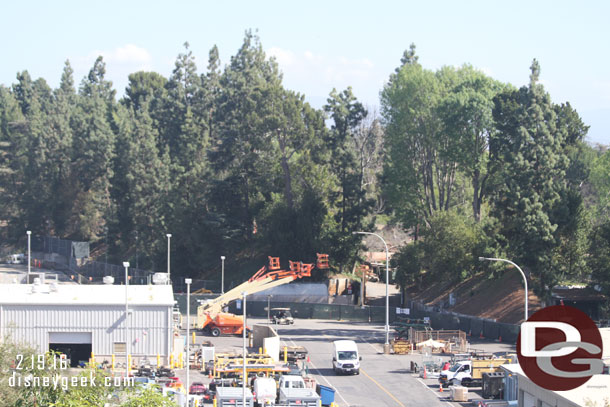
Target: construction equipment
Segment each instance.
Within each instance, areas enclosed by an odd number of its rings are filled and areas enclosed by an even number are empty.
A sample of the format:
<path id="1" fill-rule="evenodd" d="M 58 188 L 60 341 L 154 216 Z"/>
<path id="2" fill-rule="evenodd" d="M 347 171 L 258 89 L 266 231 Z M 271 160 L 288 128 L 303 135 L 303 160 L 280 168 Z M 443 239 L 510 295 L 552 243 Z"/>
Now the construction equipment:
<path id="1" fill-rule="evenodd" d="M 198 307 L 196 329 L 209 331 L 214 337 L 223 334 L 241 334 L 243 330 L 243 320 L 241 316 L 221 312 L 223 308 L 232 302 L 242 297 L 243 293 L 249 295 L 292 282 L 297 279 L 310 276 L 315 265 L 289 261 L 289 270 L 281 270 L 279 257 L 268 257 L 269 261 L 268 266 L 264 266 L 248 280 L 215 299 L 210 300 Z M 328 268 L 328 255 L 318 255 L 318 265 Z M 325 256 L 321 263 L 320 256 Z"/>

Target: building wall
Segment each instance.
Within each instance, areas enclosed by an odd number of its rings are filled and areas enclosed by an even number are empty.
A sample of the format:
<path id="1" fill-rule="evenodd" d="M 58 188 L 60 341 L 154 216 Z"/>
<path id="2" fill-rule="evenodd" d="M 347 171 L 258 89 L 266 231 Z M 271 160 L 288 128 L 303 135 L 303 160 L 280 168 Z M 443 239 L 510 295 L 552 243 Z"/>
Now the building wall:
<path id="1" fill-rule="evenodd" d="M 120 306 L 101 306 L 35 305 L 15 305 L 5 304 L 0 307 L 1 334 L 9 334 L 14 340 L 31 344 L 37 348 L 39 352 L 47 352 L 49 344 L 49 332 L 92 332 L 92 351 L 97 356 L 110 356 L 113 352 L 113 343 L 126 341 L 125 308 Z M 130 330 L 131 354 L 135 356 L 153 356 L 160 355 L 167 356 L 169 347 L 168 337 L 171 333 L 172 308 L 165 306 L 140 306 L 132 305 L 129 324 Z"/>
<path id="2" fill-rule="evenodd" d="M 520 376 L 518 381 L 519 389 L 519 407 L 541 407 L 546 405 L 555 407 L 581 407 L 579 404 L 573 403 L 560 396 L 555 392 L 541 388 L 532 382 L 525 376 Z"/>

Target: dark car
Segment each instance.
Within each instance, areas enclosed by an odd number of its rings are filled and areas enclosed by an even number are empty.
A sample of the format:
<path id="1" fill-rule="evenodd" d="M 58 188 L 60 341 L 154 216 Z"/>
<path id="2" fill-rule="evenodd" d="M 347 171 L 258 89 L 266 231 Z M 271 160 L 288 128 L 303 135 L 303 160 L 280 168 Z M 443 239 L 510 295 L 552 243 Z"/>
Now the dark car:
<path id="1" fill-rule="evenodd" d="M 140 377 L 148 377 L 148 378 L 156 376 L 152 368 L 148 367 L 140 367 L 135 374 L 135 376 Z"/>
<path id="2" fill-rule="evenodd" d="M 189 390 L 189 394 L 198 395 L 204 395 L 206 391 L 206 387 L 200 382 L 195 382 L 193 383 L 192 383 Z"/>
<path id="3" fill-rule="evenodd" d="M 159 377 L 170 377 L 175 376 L 175 374 L 173 370 L 169 368 L 162 366 L 158 368 L 156 374 Z"/>

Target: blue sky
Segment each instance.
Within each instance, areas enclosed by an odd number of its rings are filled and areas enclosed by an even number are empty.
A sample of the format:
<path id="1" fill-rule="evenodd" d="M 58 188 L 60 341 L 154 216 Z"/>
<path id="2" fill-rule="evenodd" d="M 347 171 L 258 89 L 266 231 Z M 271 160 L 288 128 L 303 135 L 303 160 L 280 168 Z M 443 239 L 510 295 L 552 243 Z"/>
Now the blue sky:
<path id="1" fill-rule="evenodd" d="M 103 55 L 107 64 L 107 75 L 121 96 L 127 82 L 127 75 L 138 70 L 153 70 L 168 77 L 185 40 L 189 42 L 201 73 L 206 68 L 209 48 L 218 45 L 223 65 L 237 52 L 247 28 L 257 29 L 265 50 L 276 57 L 283 73 L 286 87 L 303 93 L 312 105 L 321 107 L 331 89 L 352 86 L 357 97 L 371 108 L 378 107 L 379 91 L 398 64 L 403 51 L 414 41 L 423 66 L 430 69 L 469 63 L 497 79 L 518 86 L 527 84 L 531 60 L 536 57 L 541 63 L 541 80 L 555 103 L 569 101 L 590 127 L 589 141 L 610 145 L 610 30 L 607 19 L 610 14 L 610 2 L 592 1 L 582 5 L 572 1 L 445 1 L 441 2 L 359 1 L 316 1 L 300 2 L 274 1 L 255 2 L 155 1 L 25 1 L 2 4 L 0 84 L 7 86 L 15 82 L 16 73 L 27 69 L 34 78 L 43 77 L 53 87 L 57 87 L 65 59 L 70 59 L 78 84 L 98 55 Z"/>

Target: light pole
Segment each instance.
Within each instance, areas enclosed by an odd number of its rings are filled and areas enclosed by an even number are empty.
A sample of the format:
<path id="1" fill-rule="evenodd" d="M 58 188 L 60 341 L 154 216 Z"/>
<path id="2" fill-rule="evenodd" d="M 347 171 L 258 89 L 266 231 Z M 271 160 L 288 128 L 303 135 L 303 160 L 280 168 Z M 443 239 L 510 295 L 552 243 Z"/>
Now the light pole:
<path id="1" fill-rule="evenodd" d="M 523 278 L 525 291 L 525 310 L 524 321 L 527 321 L 528 317 L 528 288 L 527 279 L 524 272 L 522 270 L 518 265 L 511 261 L 506 259 L 497 258 L 493 258 L 479 257 L 479 261 L 498 261 L 505 262 L 511 264 L 518 269 L 518 270 L 521 274 Z"/>
<path id="2" fill-rule="evenodd" d="M 130 266 L 130 262 L 122 262 L 125 269 L 125 324 L 126 330 L 125 334 L 126 346 L 125 352 L 126 364 L 126 377 L 129 377 L 129 356 L 130 352 L 129 329 L 129 322 L 128 299 L 128 270 Z"/>
<path id="3" fill-rule="evenodd" d="M 273 296 L 269 294 L 268 297 L 268 308 L 267 306 L 268 314 L 268 323 L 269 325 L 271 321 L 270 318 L 270 300 Z"/>
<path id="4" fill-rule="evenodd" d="M 26 231 L 28 242 L 28 264 L 26 280 L 26 284 L 29 284 L 30 279 L 31 263 L 31 231 L 29 230 L 27 231 Z"/>
<path id="5" fill-rule="evenodd" d="M 108 227 L 106 226 L 104 227 L 105 241 L 105 262 L 104 271 L 105 275 L 107 273 L 108 257 Z"/>
<path id="6" fill-rule="evenodd" d="M 225 256 L 221 256 L 221 294 L 224 294 L 224 264 Z"/>
<path id="7" fill-rule="evenodd" d="M 167 238 L 168 245 L 167 248 L 167 268 L 168 280 L 168 284 L 172 285 L 171 284 L 170 271 L 170 240 L 172 236 L 172 234 L 166 234 Z"/>
<path id="8" fill-rule="evenodd" d="M 359 232 L 352 232 L 352 234 L 373 235 L 380 239 L 383 243 L 385 247 L 386 257 L 386 299 L 385 338 L 384 353 L 389 353 L 389 254 L 388 247 L 384 239 L 379 235 L 375 233 L 357 231 Z M 364 281 L 361 283 L 364 284 Z M 364 304 L 364 298 L 363 301 Z"/>
<path id="9" fill-rule="evenodd" d="M 247 314 L 246 311 L 246 301 L 247 293 L 242 291 L 243 301 L 243 347 L 242 352 L 243 350 L 243 369 L 242 398 L 243 396 L 242 402 L 242 406 L 246 406 L 246 387 L 247 383 L 246 368 L 246 332 L 247 328 L 246 319 Z"/>
<path id="10" fill-rule="evenodd" d="M 187 286 L 187 316 L 186 347 L 186 395 L 187 393 L 186 402 L 188 407 L 189 384 L 190 385 L 189 379 L 190 371 L 190 344 L 189 340 L 190 326 L 190 286 L 192 282 L 192 279 L 186 277 L 185 282 Z"/>

